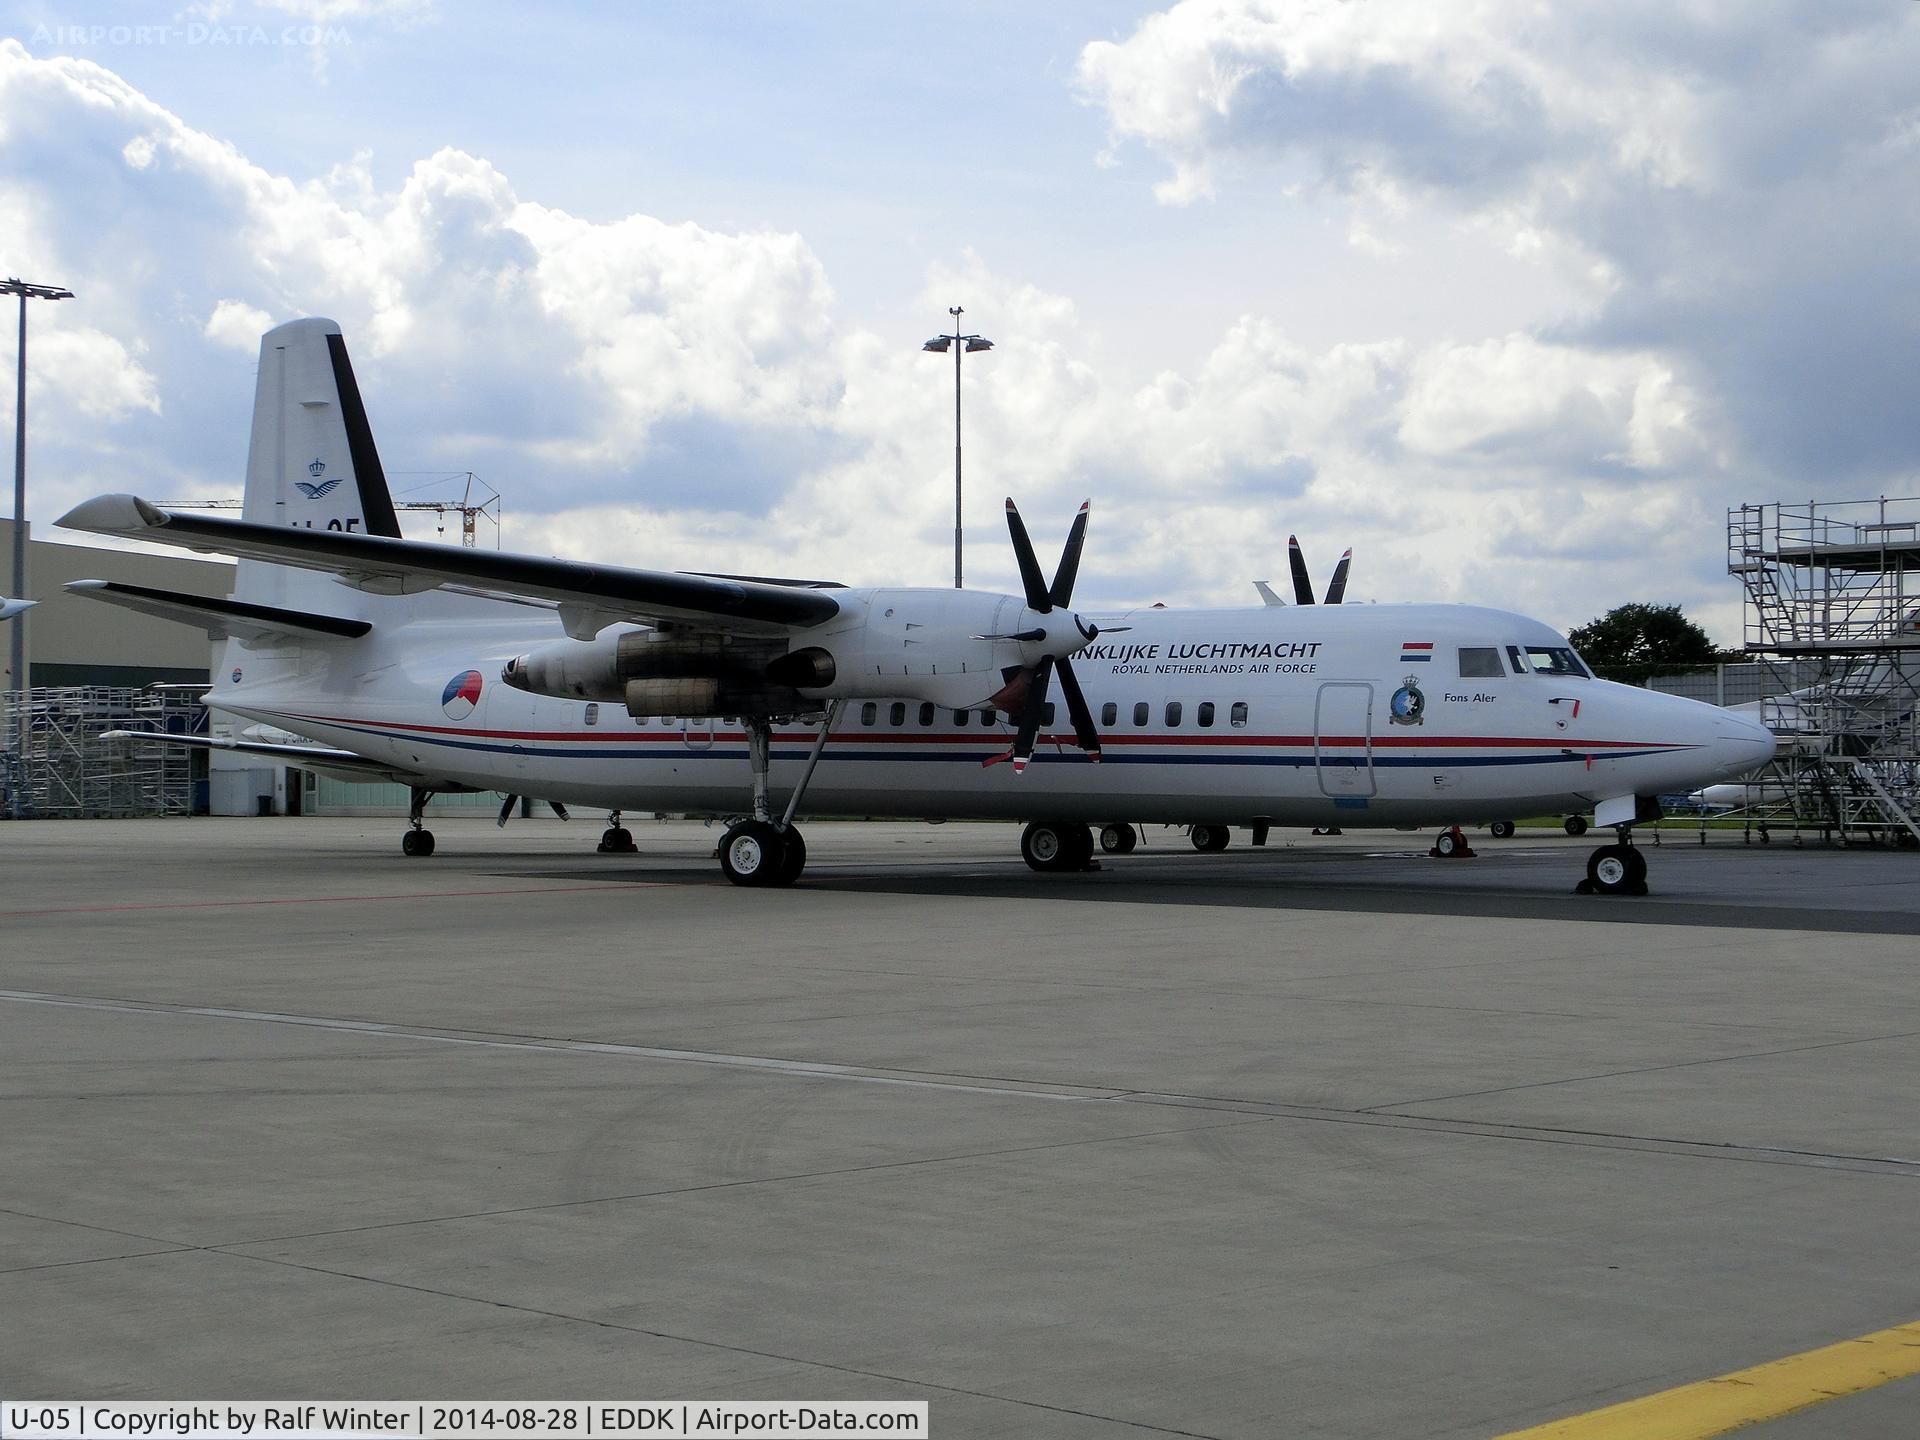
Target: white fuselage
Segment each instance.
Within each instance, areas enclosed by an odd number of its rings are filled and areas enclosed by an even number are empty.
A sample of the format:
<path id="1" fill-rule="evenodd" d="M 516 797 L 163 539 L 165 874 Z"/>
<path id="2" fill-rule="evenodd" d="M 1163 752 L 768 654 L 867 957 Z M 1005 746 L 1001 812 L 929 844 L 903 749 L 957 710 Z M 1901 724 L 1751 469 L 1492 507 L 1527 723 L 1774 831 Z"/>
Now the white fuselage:
<path id="1" fill-rule="evenodd" d="M 1758 725 L 1712 706 L 1575 675 L 1541 674 L 1526 661 L 1527 647 L 1565 647 L 1566 640 L 1538 622 L 1492 609 L 1434 604 L 1142 611 L 1094 617 L 1106 633 L 1073 659 L 1105 749 L 1098 765 L 1072 746 L 1063 706 L 1024 776 L 991 761 L 1008 751 L 1013 726 L 978 703 L 964 713 L 917 697 L 844 700 L 801 812 L 810 815 L 1365 826 L 1444 824 L 1583 810 L 1608 797 L 1683 792 L 1746 772 L 1772 755 L 1772 737 Z M 505 661 L 561 633 L 552 615 L 489 601 L 444 595 L 369 602 L 370 636 L 267 651 L 231 644 L 208 701 L 214 708 L 461 785 L 610 808 L 720 814 L 746 812 L 751 778 L 743 728 L 723 717 L 631 718 L 620 705 L 535 696 L 499 682 Z M 818 730 L 798 723 L 775 728 L 771 774 L 776 809 L 797 779 Z"/>

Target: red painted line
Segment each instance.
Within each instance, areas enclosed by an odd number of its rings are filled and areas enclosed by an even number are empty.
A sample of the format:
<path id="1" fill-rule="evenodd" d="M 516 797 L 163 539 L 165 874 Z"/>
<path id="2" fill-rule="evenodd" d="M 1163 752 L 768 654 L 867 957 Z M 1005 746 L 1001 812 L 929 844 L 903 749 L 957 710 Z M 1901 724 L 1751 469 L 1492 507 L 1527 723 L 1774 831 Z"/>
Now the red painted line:
<path id="1" fill-rule="evenodd" d="M 1488 749 L 1540 748 L 1580 750 L 1662 748 L 1696 748 L 1678 741 L 1587 739 L 1571 735 L 1535 738 L 1462 735 L 1374 735 L 1370 742 L 1360 736 L 1322 736 L 1317 743 L 1324 747 L 1355 747 L 1429 749 L 1483 748 Z M 666 744 L 682 737 L 682 731 L 639 728 L 598 733 L 584 729 L 560 731 L 528 731 L 418 725 L 406 722 L 285 712 L 289 718 L 336 724 L 489 739 L 627 744 L 654 739 Z M 1316 743 L 1315 736 L 1226 733 L 1210 735 L 1114 729 L 1101 733 L 1102 746 L 1216 746 L 1312 748 Z M 1006 734 L 999 730 L 932 732 L 904 726 L 831 732 L 828 744 L 980 745 L 1005 743 Z M 744 731 L 696 729 L 692 733 L 718 744 L 745 743 Z M 775 731 L 775 743 L 812 742 L 817 730 Z M 1072 732 L 1047 732 L 1041 739 L 1058 744 L 1073 744 Z"/>
<path id="2" fill-rule="evenodd" d="M 335 895 L 308 897 L 276 897 L 263 899 L 149 903 L 50 908 L 0 911 L 0 918 L 165 910 L 182 910 L 399 900 L 471 898 L 583 892 L 633 888 L 669 888 L 669 882 L 614 882 L 590 885 L 461 891 L 439 891 L 362 895 Z"/>

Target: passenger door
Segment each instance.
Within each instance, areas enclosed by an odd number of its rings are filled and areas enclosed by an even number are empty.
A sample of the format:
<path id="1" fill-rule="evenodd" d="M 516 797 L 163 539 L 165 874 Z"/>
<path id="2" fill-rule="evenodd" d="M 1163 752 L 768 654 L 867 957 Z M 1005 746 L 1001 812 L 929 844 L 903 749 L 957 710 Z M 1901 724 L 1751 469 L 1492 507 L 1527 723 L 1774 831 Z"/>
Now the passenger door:
<path id="1" fill-rule="evenodd" d="M 1315 760 L 1321 793 L 1331 797 L 1369 797 L 1376 793 L 1373 765 L 1371 725 L 1373 685 L 1363 682 L 1327 682 L 1318 687 L 1315 711 Z"/>

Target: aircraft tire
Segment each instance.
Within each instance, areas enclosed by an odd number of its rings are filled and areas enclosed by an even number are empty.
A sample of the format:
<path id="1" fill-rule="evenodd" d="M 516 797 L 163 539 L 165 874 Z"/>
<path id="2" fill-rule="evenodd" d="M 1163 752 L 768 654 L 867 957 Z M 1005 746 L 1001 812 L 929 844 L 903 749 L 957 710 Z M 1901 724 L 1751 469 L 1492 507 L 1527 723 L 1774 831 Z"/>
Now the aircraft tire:
<path id="1" fill-rule="evenodd" d="M 782 859 L 776 876 L 770 883 L 782 887 L 792 885 L 802 875 L 807 859 L 807 851 L 804 839 L 797 827 L 789 826 L 782 832 L 783 852 Z"/>
<path id="2" fill-rule="evenodd" d="M 1631 846 L 1617 844 L 1598 848 L 1592 852 L 1587 863 L 1587 878 L 1596 894 L 1621 895 L 1644 891 L 1645 862 Z"/>
<path id="3" fill-rule="evenodd" d="M 1489 834 L 1495 838 L 1505 839 L 1513 837 L 1516 832 L 1515 822 L 1502 820 L 1493 822 L 1489 826 Z"/>
<path id="4" fill-rule="evenodd" d="M 1111 854 L 1130 854 L 1136 848 L 1138 837 L 1135 827 L 1128 823 L 1120 822 L 1103 826 L 1098 834 L 1101 851 Z"/>
<path id="5" fill-rule="evenodd" d="M 1091 857 L 1093 840 L 1086 826 L 1066 822 L 1034 821 L 1023 829 L 1021 844 L 1022 858 L 1031 869 L 1045 874 L 1083 868 Z"/>
<path id="6" fill-rule="evenodd" d="M 780 883 L 777 878 L 783 866 L 785 845 L 781 832 L 768 821 L 747 820 L 730 827 L 723 837 L 719 847 L 719 856 L 723 872 L 729 881 L 740 886 L 761 888 Z"/>
<path id="7" fill-rule="evenodd" d="M 1231 832 L 1228 827 L 1216 825 L 1194 825 L 1191 830 L 1191 840 L 1195 849 L 1203 853 L 1215 853 L 1225 850 L 1230 842 Z"/>
<path id="8" fill-rule="evenodd" d="M 1563 827 L 1566 834 L 1572 837 L 1577 837 L 1586 833 L 1589 827 L 1587 820 L 1581 815 L 1570 815 L 1565 818 Z"/>
<path id="9" fill-rule="evenodd" d="M 1434 844 L 1434 851 L 1440 858 L 1453 858 L 1463 847 L 1462 841 L 1451 828 L 1440 833 Z"/>
<path id="10" fill-rule="evenodd" d="M 636 853 L 637 847 L 634 843 L 631 832 L 624 827 L 610 827 L 604 832 L 596 848 L 598 853 L 606 854 L 611 853 L 627 854 Z"/>
<path id="11" fill-rule="evenodd" d="M 435 839 L 431 830 L 408 830 L 403 836 L 402 849 L 404 855 L 411 858 L 423 858 L 431 856 L 435 849 Z"/>
<path id="12" fill-rule="evenodd" d="M 1096 847 L 1096 841 L 1092 830 L 1084 824 L 1068 824 L 1063 827 L 1070 843 L 1070 859 L 1064 868 L 1075 871 L 1095 868 L 1092 863 Z"/>

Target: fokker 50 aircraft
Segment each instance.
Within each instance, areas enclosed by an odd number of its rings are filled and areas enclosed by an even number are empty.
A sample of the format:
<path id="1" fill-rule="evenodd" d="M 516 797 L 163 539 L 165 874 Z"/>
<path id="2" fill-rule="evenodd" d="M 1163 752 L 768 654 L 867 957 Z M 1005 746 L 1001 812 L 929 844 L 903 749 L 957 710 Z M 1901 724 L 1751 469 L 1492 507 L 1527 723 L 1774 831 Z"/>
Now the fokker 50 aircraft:
<path id="1" fill-rule="evenodd" d="M 1082 614 L 1071 606 L 1088 516 L 1083 505 L 1049 581 L 1010 500 L 1006 512 L 1024 593 L 886 587 L 639 569 L 404 541 L 338 325 L 304 318 L 263 337 L 241 520 L 166 511 L 128 494 L 96 497 L 62 518 L 72 528 L 240 557 L 234 596 L 222 601 L 92 580 L 73 586 L 92 598 L 196 624 L 228 642 L 207 704 L 245 722 L 309 737 L 314 745 L 204 740 L 326 773 L 404 781 L 415 795 L 405 854 L 433 853 L 419 810 L 436 790 L 495 790 L 563 802 L 737 816 L 718 848 L 726 877 L 744 886 L 791 884 L 806 862 L 800 814 L 1027 820 L 1021 853 L 1035 870 L 1084 869 L 1094 850 L 1089 823 L 1108 825 L 1109 849 L 1130 849 L 1131 821 L 1190 824 L 1201 847 L 1215 849 L 1232 825 L 1415 827 L 1590 809 L 1620 837 L 1589 860 L 1587 888 L 1644 894 L 1645 865 L 1629 834 L 1658 796 L 1746 773 L 1773 755 L 1773 735 L 1714 707 L 1592 679 L 1562 634 L 1514 613 L 1457 605 L 1353 605 Z M 602 848 L 631 843 L 615 821 Z"/>

